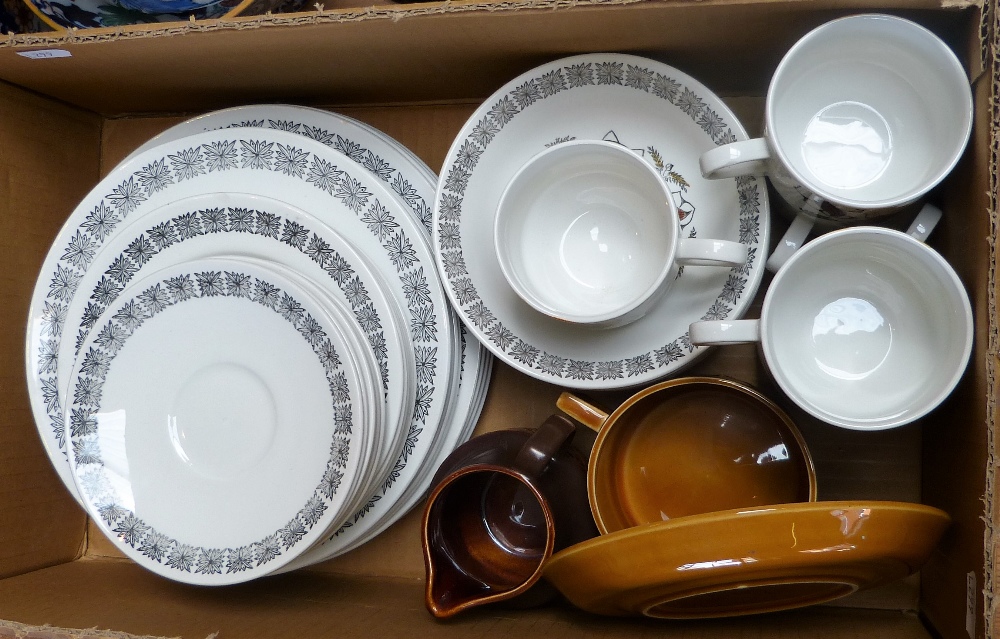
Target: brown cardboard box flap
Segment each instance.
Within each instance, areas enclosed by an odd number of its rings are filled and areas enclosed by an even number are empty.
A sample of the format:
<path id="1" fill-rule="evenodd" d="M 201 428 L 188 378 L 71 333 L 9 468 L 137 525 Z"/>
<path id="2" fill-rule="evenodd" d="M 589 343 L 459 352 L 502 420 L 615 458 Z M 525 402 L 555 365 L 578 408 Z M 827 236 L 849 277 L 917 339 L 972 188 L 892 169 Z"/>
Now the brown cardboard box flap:
<path id="1" fill-rule="evenodd" d="M 454 3 L 319 12 L 315 14 L 8 38 L 0 45 L 0 164 L 0 297 L 0 363 L 0 409 L 0 617 L 28 624 L 112 628 L 143 634 L 203 637 L 220 630 L 224 636 L 522 636 L 528 639 L 607 634 L 616 637 L 706 636 L 927 637 L 926 623 L 944 637 L 962 637 L 968 601 L 974 636 L 992 636 L 997 630 L 996 588 L 1000 586 L 992 523 L 1000 519 L 994 491 L 998 442 L 995 437 L 997 332 L 996 297 L 997 106 L 1000 99 L 992 54 L 1000 48 L 995 0 L 981 14 L 975 2 L 901 0 L 650 1 L 546 0 L 542 2 Z M 229 589 L 196 589 L 167 582 L 120 558 L 105 540 L 86 540 L 85 518 L 55 477 L 37 439 L 23 384 L 23 325 L 37 270 L 54 234 L 86 191 L 136 145 L 185 114 L 221 106 L 270 101 L 349 105 L 346 111 L 394 135 L 436 169 L 473 105 L 517 74 L 543 61 L 582 51 L 613 50 L 653 56 L 702 79 L 723 97 L 748 101 L 747 125 L 757 126 L 767 78 L 784 50 L 809 28 L 833 17 L 868 10 L 896 11 L 929 25 L 966 57 L 977 84 L 977 122 L 973 142 L 959 170 L 939 191 L 948 217 L 930 242 L 950 259 L 965 281 L 976 306 L 977 351 L 967 377 L 953 399 L 922 426 L 861 436 L 815 423 L 801 427 L 818 460 L 821 497 L 919 500 L 947 509 L 957 521 L 921 578 L 920 618 L 911 614 L 918 587 L 911 582 L 881 610 L 825 607 L 766 617 L 679 624 L 597 618 L 560 606 L 530 612 L 487 611 L 452 624 L 433 624 L 423 606 L 415 516 L 357 553 L 308 571 Z M 499 364 L 479 430 L 533 426 L 551 410 L 557 390 Z M 732 375 L 767 387 L 752 346 L 708 355 L 692 373 Z M 41 46 L 66 48 L 73 57 L 30 61 L 16 53 Z M 6 624 L 20 632 L 93 632 Z M 990 74 L 977 74 L 981 37 Z M 621 393 L 600 397 L 613 406 Z"/>

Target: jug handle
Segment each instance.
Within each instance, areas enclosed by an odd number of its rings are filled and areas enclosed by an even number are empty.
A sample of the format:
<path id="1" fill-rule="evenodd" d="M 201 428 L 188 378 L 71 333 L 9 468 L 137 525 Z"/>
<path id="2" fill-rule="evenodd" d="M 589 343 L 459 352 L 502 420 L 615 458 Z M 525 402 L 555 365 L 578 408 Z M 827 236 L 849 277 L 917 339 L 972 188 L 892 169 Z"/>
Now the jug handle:
<path id="1" fill-rule="evenodd" d="M 570 440 L 575 431 L 575 426 L 567 419 L 558 415 L 552 415 L 539 426 L 518 452 L 513 463 L 513 469 L 533 479 L 538 477 L 544 472 L 552 458 L 563 445 Z"/>

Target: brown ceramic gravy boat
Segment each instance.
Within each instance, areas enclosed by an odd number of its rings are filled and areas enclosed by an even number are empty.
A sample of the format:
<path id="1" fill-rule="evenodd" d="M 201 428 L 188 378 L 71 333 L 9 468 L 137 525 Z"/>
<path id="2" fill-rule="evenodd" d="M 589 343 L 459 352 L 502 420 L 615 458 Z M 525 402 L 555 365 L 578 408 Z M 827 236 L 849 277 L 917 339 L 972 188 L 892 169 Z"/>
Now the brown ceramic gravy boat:
<path id="1" fill-rule="evenodd" d="M 434 617 L 446 618 L 475 606 L 500 602 L 522 607 L 543 603 L 556 594 L 549 584 L 539 581 L 545 563 L 555 551 L 598 535 L 589 511 L 586 489 L 586 461 L 568 444 L 576 427 L 562 416 L 552 416 L 536 431 L 512 430 L 489 433 L 473 439 L 457 449 L 441 465 L 423 515 L 422 538 L 427 578 L 425 604 Z"/>

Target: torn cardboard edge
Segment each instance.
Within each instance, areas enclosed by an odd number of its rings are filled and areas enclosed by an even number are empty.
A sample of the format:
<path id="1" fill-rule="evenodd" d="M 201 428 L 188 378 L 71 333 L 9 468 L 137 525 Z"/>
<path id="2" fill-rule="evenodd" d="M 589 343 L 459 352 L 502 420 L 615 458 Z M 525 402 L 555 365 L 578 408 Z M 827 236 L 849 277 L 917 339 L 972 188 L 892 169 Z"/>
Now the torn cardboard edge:
<path id="1" fill-rule="evenodd" d="M 1000 570 L 996 570 L 997 550 L 1000 539 L 994 528 L 993 522 L 1000 521 L 1000 506 L 995 498 L 996 481 L 1000 474 L 997 429 L 997 366 L 1000 355 L 998 336 L 996 267 L 997 263 L 996 240 L 1000 227 L 997 211 L 998 197 L 998 154 L 1000 150 L 1000 134 L 998 122 L 1000 115 L 1000 69 L 997 64 L 997 56 L 1000 51 L 1000 18 L 996 1 L 986 2 L 982 10 L 980 29 L 984 55 L 992 58 L 992 79 L 990 99 L 993 126 L 990 133 L 989 192 L 991 231 L 988 282 L 988 315 L 990 319 L 986 367 L 987 383 L 990 390 L 987 400 L 987 464 L 984 497 L 984 511 L 988 516 L 984 517 L 984 575 L 982 592 L 984 608 L 985 637 L 993 637 L 995 628 L 1000 627 L 1000 613 L 996 594 L 1000 586 Z"/>
<path id="2" fill-rule="evenodd" d="M 92 29 L 70 29 L 62 32 L 12 35 L 0 43 L 0 47 L 17 47 L 50 46 L 104 42 L 122 39 L 150 38 L 229 30 L 238 30 L 354 22 L 378 19 L 398 20 L 421 16 L 478 12 L 510 12 L 526 10 L 557 10 L 583 6 L 601 6 L 641 4 L 664 4 L 664 0 L 505 0 L 501 2 L 453 2 L 449 0 L 425 4 L 326 10 L 321 0 L 316 3 L 316 12 L 288 14 L 272 14 L 224 19 L 167 23 L 160 25 L 133 25 Z M 978 0 L 956 0 L 960 2 L 975 2 Z M 679 3 L 686 3 L 690 0 L 674 0 Z"/>
<path id="3" fill-rule="evenodd" d="M 191 20 L 186 22 L 166 23 L 162 26 L 138 25 L 92 29 L 73 29 L 52 33 L 11 35 L 0 42 L 0 47 L 16 48 L 29 47 L 41 47 L 182 35 L 227 30 L 239 30 L 366 21 L 378 19 L 398 20 L 438 14 L 456 14 L 474 12 L 514 12 L 528 10 L 553 11 L 581 7 L 601 7 L 640 4 L 658 5 L 669 4 L 701 4 L 696 0 L 505 0 L 497 2 L 454 2 L 450 1 L 383 7 L 372 6 L 349 9 L 326 10 L 321 0 L 316 3 L 316 12 L 288 14 L 272 14 L 201 21 Z M 982 10 L 987 0 L 939 0 L 930 2 L 927 6 L 954 10 L 974 7 Z M 752 0 L 722 0 L 714 4 L 741 4 Z M 792 2 L 806 2 L 810 0 L 792 0 Z"/>
<path id="4" fill-rule="evenodd" d="M 157 637 L 149 635 L 136 635 L 124 632 L 92 628 L 88 629 L 78 629 L 62 628 L 45 625 L 41 626 L 30 625 L 9 621 L 0 620 L 0 639 L 177 639 L 175 638 Z M 218 633 L 211 634 L 205 639 L 214 639 Z"/>

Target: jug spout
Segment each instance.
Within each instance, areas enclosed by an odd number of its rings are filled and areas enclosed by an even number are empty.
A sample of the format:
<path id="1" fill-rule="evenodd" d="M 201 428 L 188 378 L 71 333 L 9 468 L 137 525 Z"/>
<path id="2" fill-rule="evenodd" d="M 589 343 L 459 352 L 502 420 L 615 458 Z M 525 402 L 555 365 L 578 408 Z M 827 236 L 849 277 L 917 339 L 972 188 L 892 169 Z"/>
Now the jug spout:
<path id="1" fill-rule="evenodd" d="M 548 504 L 527 478 L 516 471 L 497 466 L 479 465 L 456 472 L 435 490 L 425 511 L 423 537 L 427 579 L 425 603 L 428 610 L 437 618 L 446 618 L 475 606 L 515 599 L 519 606 L 536 597 L 530 596 L 521 604 L 521 596 L 538 584 L 546 560 L 552 555 L 555 539 L 554 528 Z"/>

